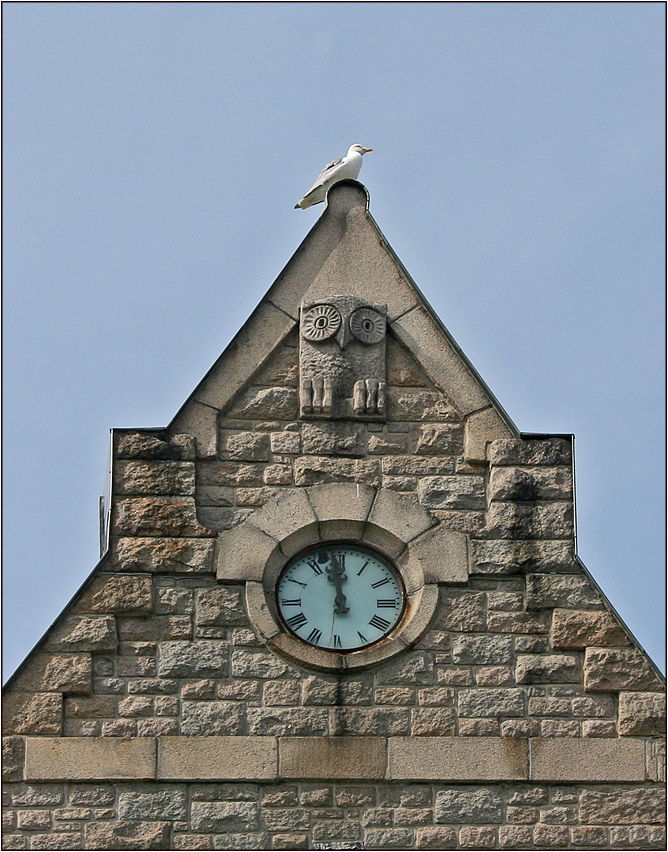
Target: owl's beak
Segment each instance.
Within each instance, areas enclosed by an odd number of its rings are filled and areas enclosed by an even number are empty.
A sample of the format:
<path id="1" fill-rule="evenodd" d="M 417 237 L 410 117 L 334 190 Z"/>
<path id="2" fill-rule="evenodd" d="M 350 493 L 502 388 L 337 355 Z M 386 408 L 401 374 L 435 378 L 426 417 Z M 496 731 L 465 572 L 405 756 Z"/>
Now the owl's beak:
<path id="1" fill-rule="evenodd" d="M 351 332 L 348 321 L 344 320 L 341 324 L 341 326 L 335 338 L 340 347 L 341 350 L 344 350 L 353 338 L 352 332 Z"/>

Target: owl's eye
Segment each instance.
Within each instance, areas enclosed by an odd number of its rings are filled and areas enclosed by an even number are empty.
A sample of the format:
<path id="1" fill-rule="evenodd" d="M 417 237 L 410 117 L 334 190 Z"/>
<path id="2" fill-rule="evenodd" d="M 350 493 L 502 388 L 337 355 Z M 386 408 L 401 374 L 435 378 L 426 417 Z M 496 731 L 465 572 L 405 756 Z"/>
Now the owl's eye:
<path id="1" fill-rule="evenodd" d="M 350 328 L 354 335 L 362 342 L 366 344 L 375 344 L 380 342 L 385 335 L 385 317 L 373 309 L 367 308 L 360 308 L 353 312 L 350 318 Z"/>
<path id="2" fill-rule="evenodd" d="M 321 341 L 333 335 L 339 328 L 341 324 L 341 316 L 338 310 L 331 305 L 321 304 L 311 308 L 302 315 L 302 319 L 301 328 L 303 336 L 308 340 L 315 341 Z"/>

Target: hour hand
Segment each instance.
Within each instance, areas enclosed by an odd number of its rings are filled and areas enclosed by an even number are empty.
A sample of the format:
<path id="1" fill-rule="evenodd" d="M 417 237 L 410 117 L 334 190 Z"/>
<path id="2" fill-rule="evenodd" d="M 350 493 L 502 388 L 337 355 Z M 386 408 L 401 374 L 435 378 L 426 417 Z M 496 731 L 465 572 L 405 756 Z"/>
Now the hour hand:
<path id="1" fill-rule="evenodd" d="M 334 611 L 335 614 L 344 614 L 350 611 L 346 604 L 347 600 L 342 590 L 342 584 L 347 578 L 343 558 L 340 559 L 332 552 L 330 564 L 326 569 L 329 581 L 335 584 L 336 592 Z"/>

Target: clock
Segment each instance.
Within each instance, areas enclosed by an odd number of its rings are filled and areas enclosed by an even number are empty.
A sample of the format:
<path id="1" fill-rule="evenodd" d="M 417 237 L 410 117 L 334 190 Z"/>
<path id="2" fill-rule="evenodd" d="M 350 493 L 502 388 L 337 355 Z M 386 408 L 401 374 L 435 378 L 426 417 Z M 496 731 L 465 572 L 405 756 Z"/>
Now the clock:
<path id="1" fill-rule="evenodd" d="M 401 620 L 405 607 L 406 595 L 401 576 L 386 557 L 371 549 L 351 543 L 321 543 L 304 551 L 289 562 L 281 573 L 276 586 L 276 602 L 278 613 L 288 631 L 305 643 L 325 650 L 342 652 L 363 649 L 378 642 L 389 634 Z"/>

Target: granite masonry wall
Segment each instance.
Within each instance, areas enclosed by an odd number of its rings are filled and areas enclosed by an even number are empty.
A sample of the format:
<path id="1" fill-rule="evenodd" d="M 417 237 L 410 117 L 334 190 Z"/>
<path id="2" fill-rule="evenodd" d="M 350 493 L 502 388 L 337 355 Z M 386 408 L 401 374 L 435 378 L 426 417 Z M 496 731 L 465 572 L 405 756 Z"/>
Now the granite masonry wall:
<path id="1" fill-rule="evenodd" d="M 484 455 L 465 452 L 466 421 L 390 332 L 388 339 L 387 421 L 383 423 L 300 422 L 297 412 L 298 342 L 294 330 L 218 418 L 218 450 L 198 454 L 194 437 L 166 432 L 115 431 L 110 548 L 81 592 L 9 684 L 4 701 L 4 849 L 407 849 L 664 848 L 665 708 L 662 682 L 575 556 L 571 440 L 558 437 L 489 440 Z M 350 481 L 412 495 L 441 523 L 468 536 L 469 582 L 441 585 L 434 619 L 418 643 L 403 655 L 361 673 L 334 676 L 304 669 L 271 653 L 250 627 L 241 584 L 218 583 L 212 557 L 216 534 L 239 524 L 283 490 Z"/>

